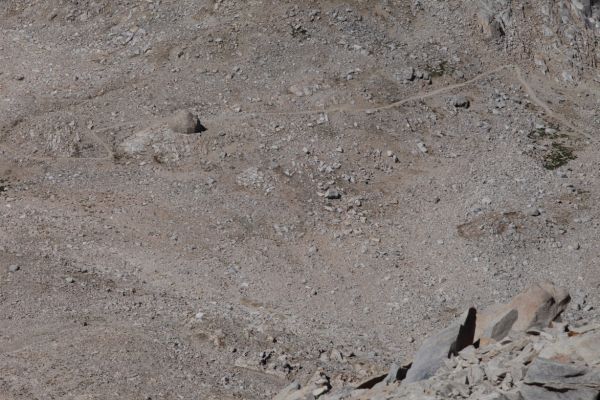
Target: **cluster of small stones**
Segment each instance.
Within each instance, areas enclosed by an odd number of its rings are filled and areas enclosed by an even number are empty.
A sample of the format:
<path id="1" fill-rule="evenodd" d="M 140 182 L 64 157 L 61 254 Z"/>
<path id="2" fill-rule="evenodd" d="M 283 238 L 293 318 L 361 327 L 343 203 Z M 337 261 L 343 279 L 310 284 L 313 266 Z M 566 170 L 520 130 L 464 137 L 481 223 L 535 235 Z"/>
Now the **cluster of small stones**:
<path id="1" fill-rule="evenodd" d="M 478 314 L 473 307 L 447 328 L 428 338 L 416 354 L 412 363 L 402 367 L 396 364 L 392 365 L 388 374 L 351 387 L 332 388 L 329 377 L 319 370 L 305 386 L 295 382 L 282 391 L 274 400 L 393 400 L 397 399 L 416 400 L 464 399 L 479 400 L 592 400 L 600 398 L 600 323 L 579 320 L 577 327 L 558 321 L 570 298 L 565 291 L 546 283 L 531 288 L 513 299 L 509 304 L 494 307 Z"/>

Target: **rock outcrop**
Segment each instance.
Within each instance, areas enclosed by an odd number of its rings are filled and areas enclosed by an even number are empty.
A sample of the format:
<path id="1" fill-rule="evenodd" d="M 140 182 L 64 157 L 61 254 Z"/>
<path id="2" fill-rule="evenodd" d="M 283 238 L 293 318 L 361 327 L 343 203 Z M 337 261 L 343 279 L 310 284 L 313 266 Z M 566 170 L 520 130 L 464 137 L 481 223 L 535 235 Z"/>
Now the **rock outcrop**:
<path id="1" fill-rule="evenodd" d="M 445 329 L 427 339 L 417 352 L 408 372 L 393 364 L 385 379 L 372 379 L 370 383 L 352 387 L 331 388 L 329 378 L 319 371 L 305 386 L 295 382 L 277 395 L 276 400 L 341 400 L 345 399 L 360 400 L 432 400 L 455 399 L 490 400 L 587 400 L 600 399 L 600 323 L 582 323 L 576 326 L 556 321 L 571 299 L 566 291 L 546 282 L 532 287 L 517 296 L 510 302 L 478 313 L 472 308 Z"/>
<path id="2" fill-rule="evenodd" d="M 429 378 L 434 375 L 437 370 L 449 356 L 458 354 L 460 350 L 473 343 L 476 323 L 476 310 L 473 307 L 466 312 L 456 321 L 448 327 L 437 334 L 427 339 L 416 354 L 412 367 L 408 371 L 405 382 L 414 382 Z"/>

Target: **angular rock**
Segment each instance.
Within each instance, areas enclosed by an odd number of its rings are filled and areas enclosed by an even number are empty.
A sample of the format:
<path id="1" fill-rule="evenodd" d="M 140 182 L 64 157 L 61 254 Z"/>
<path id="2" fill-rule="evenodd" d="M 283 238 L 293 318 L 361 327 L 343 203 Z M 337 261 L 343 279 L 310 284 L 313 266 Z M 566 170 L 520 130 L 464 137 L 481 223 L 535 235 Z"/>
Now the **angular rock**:
<path id="1" fill-rule="evenodd" d="M 476 310 L 470 307 L 459 319 L 443 330 L 427 339 L 416 353 L 412 366 L 408 371 L 404 382 L 410 383 L 429 378 L 443 365 L 444 360 L 451 355 L 455 355 L 461 350 L 467 346 L 472 344 L 475 331 Z"/>
<path id="2" fill-rule="evenodd" d="M 474 365 L 469 368 L 467 377 L 469 385 L 473 386 L 479 384 L 484 380 L 485 376 L 484 370 L 478 365 Z"/>
<path id="3" fill-rule="evenodd" d="M 504 338 L 510 331 L 518 318 L 518 311 L 514 309 L 511 309 L 501 314 L 495 319 L 491 321 L 482 333 L 482 337 L 494 339 L 494 340 L 498 341 Z"/>
<path id="4" fill-rule="evenodd" d="M 484 368 L 485 373 L 489 381 L 494 382 L 499 382 L 506 376 L 509 371 L 508 367 L 507 367 L 501 363 L 500 359 L 496 358 L 486 364 Z"/>
<path id="5" fill-rule="evenodd" d="M 471 345 L 466 347 L 462 350 L 459 352 L 459 356 L 463 359 L 469 363 L 473 364 L 477 364 L 479 363 L 479 359 L 477 355 L 477 351 L 475 347 Z"/>
<path id="6" fill-rule="evenodd" d="M 598 391 L 584 388 L 576 390 L 556 391 L 549 390 L 541 386 L 529 385 L 523 385 L 520 391 L 521 397 L 525 400 L 598 400 Z"/>
<path id="7" fill-rule="evenodd" d="M 586 388 L 592 388 L 596 390 L 597 395 L 600 394 L 600 370 L 592 370 L 587 366 L 580 364 L 570 364 L 558 362 L 538 357 L 529 368 L 524 380 L 525 383 L 544 387 L 559 391 L 564 390 Z"/>
<path id="8" fill-rule="evenodd" d="M 505 315 L 514 309 L 518 312 L 518 317 L 512 326 L 512 330 L 521 331 L 525 331 L 531 328 L 545 328 L 563 312 L 570 300 L 570 296 L 566 290 L 555 287 L 551 282 L 545 282 L 538 285 L 535 285 L 513 298 L 510 303 L 489 308 L 478 314 L 477 321 L 477 327 L 475 335 L 475 340 L 481 338 L 486 330 L 493 326 L 499 315 Z"/>

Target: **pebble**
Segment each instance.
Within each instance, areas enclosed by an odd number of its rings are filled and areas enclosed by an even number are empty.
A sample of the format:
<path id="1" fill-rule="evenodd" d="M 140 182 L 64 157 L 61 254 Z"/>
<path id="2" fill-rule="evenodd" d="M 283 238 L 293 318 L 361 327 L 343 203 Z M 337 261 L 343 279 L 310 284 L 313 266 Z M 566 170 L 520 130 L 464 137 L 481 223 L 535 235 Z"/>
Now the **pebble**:
<path id="1" fill-rule="evenodd" d="M 66 282 L 69 283 L 73 283 L 75 282 L 74 278 L 70 277 L 65 278 Z"/>
<path id="2" fill-rule="evenodd" d="M 418 150 L 422 153 L 428 153 L 428 149 L 426 145 L 422 142 L 418 142 L 417 145 Z"/>
<path id="3" fill-rule="evenodd" d="M 11 265 L 8 267 L 8 271 L 12 273 L 17 272 L 19 269 L 20 271 L 20 266 L 16 265 Z"/>

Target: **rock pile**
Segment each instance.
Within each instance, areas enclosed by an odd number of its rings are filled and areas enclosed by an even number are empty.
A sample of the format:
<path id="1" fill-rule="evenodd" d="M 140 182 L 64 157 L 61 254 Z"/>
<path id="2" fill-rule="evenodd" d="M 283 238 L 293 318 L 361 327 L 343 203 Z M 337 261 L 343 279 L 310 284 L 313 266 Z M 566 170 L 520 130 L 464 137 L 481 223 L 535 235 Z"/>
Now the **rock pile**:
<path id="1" fill-rule="evenodd" d="M 332 388 L 328 377 L 321 370 L 304 386 L 294 382 L 280 393 L 274 400 L 341 400 L 345 399 L 380 400 L 407 399 L 422 400 L 455 399 L 500 400 L 590 400 L 600 398 L 600 323 L 581 322 L 577 327 L 557 321 L 571 299 L 567 292 L 549 283 L 544 283 L 532 287 L 514 298 L 510 303 L 497 306 L 479 313 L 472 307 L 447 328 L 428 338 L 416 354 L 412 364 L 402 367 L 394 364 L 386 376 L 377 377 L 353 387 Z"/>

